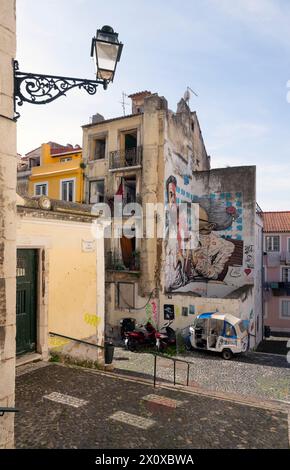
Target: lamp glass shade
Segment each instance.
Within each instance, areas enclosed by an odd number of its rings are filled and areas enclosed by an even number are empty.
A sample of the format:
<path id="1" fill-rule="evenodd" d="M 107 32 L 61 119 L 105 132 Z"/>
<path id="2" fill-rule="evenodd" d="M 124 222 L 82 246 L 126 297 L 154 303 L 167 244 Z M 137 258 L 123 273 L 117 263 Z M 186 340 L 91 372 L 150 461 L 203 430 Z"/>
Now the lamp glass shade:
<path id="1" fill-rule="evenodd" d="M 120 60 L 123 45 L 119 42 L 118 37 L 118 33 L 114 33 L 114 29 L 107 25 L 102 27 L 102 29 L 97 30 L 96 38 L 93 39 L 95 59 L 96 63 L 97 74 L 97 78 L 103 80 L 108 81 L 113 81 L 114 76 L 117 62 Z"/>
<path id="2" fill-rule="evenodd" d="M 104 80 L 112 81 L 113 79 L 117 61 L 118 61 L 119 49 L 119 44 L 115 44 L 96 40 L 96 51 L 97 73 L 97 77 L 101 79 L 106 79 Z"/>

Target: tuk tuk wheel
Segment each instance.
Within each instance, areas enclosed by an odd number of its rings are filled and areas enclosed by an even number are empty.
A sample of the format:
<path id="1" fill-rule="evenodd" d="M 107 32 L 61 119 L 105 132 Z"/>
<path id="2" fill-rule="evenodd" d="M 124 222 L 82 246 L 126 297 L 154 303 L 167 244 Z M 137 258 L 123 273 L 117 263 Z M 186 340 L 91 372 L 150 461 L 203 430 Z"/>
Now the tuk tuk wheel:
<path id="1" fill-rule="evenodd" d="M 225 349 L 222 351 L 222 355 L 223 359 L 228 360 L 230 360 L 233 356 L 233 354 L 231 350 L 229 349 Z"/>

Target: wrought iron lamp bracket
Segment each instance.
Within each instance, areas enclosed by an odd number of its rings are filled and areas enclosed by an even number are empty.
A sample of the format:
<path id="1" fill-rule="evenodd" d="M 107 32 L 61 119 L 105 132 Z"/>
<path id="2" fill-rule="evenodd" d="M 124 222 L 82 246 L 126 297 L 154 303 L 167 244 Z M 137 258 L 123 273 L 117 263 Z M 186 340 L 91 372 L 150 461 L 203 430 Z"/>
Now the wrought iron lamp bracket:
<path id="1" fill-rule="evenodd" d="M 68 91 L 74 88 L 84 89 L 88 94 L 93 95 L 97 92 L 98 85 L 102 85 L 104 89 L 107 89 L 108 82 L 105 80 L 92 80 L 69 77 L 47 75 L 21 72 L 19 69 L 18 61 L 14 60 L 13 62 L 14 72 L 14 120 L 16 120 L 20 117 L 20 113 L 16 111 L 16 105 L 21 106 L 26 102 L 39 105 L 49 103 L 55 100 L 61 96 L 65 96 Z"/>
<path id="2" fill-rule="evenodd" d="M 10 407 L 0 407 L 0 417 L 4 416 L 5 413 L 15 413 L 19 411 L 18 409 Z"/>

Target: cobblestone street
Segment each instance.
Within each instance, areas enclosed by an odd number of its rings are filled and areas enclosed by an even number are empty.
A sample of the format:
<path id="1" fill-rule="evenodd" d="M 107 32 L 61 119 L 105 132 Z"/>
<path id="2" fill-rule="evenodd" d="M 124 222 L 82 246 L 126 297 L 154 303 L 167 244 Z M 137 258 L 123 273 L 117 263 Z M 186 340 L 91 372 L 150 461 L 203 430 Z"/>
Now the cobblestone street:
<path id="1" fill-rule="evenodd" d="M 219 355 L 197 351 L 193 351 L 181 356 L 177 356 L 190 362 L 190 385 L 217 392 L 226 392 L 261 399 L 290 401 L 290 365 L 287 361 L 286 356 L 281 356 L 251 352 L 240 356 L 228 361 L 223 360 Z M 115 349 L 114 363 L 116 370 L 123 373 L 136 374 L 146 377 L 152 377 L 153 369 L 153 358 L 152 354 L 130 352 L 121 347 Z M 173 362 L 165 358 L 157 358 L 157 375 L 160 380 L 173 382 Z M 186 380 L 186 364 L 177 363 L 177 382 L 184 384 Z"/>
<path id="2" fill-rule="evenodd" d="M 288 421 L 288 414 L 282 410 L 261 408 L 190 393 L 181 390 L 165 387 L 153 389 L 152 385 L 106 373 L 51 363 L 18 369 L 16 405 L 20 411 L 15 418 L 16 430 L 16 448 L 169 448 L 289 448 Z"/>

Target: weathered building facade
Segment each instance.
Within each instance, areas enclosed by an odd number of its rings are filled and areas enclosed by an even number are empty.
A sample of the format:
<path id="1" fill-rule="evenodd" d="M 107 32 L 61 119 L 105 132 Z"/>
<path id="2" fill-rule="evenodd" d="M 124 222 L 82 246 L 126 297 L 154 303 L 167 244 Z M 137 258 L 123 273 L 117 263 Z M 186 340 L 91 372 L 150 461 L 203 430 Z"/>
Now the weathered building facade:
<path id="1" fill-rule="evenodd" d="M 282 212 L 263 212 L 264 230 L 264 321 L 265 325 L 270 326 L 271 330 L 275 332 L 290 333 L 290 211 Z"/>
<path id="2" fill-rule="evenodd" d="M 16 141 L 16 124 L 13 120 L 14 109 L 13 104 L 13 67 L 12 62 L 16 53 L 16 8 L 14 0 L 3 0 L 0 4 L 0 221 L 0 348 L 0 407 L 14 407 L 15 377 L 15 282 L 16 260 L 16 164 L 17 160 Z M 14 446 L 14 413 L 6 413 L 0 417 L 0 448 L 10 448 Z"/>
<path id="3" fill-rule="evenodd" d="M 160 326 L 168 319 L 173 319 L 175 328 L 182 328 L 189 325 L 195 314 L 207 311 L 218 310 L 235 314 L 248 321 L 253 337 L 256 333 L 256 311 L 254 311 L 254 290 L 258 272 L 255 268 L 256 218 L 255 167 L 247 167 L 210 170 L 210 158 L 207 154 L 196 114 L 183 99 L 179 102 L 175 113 L 169 110 L 165 98 L 146 91 L 129 96 L 132 100 L 132 115 L 114 119 L 103 120 L 83 126 L 83 157 L 86 164 L 86 199 L 89 204 L 107 203 L 114 218 L 111 236 L 105 240 L 107 261 L 106 274 L 106 330 L 108 335 L 118 335 L 120 318 L 129 316 L 143 322 L 148 318 Z M 168 238 L 167 213 L 183 204 L 190 210 L 192 202 L 196 205 L 203 221 L 203 232 L 199 233 L 200 245 L 194 248 L 190 247 L 189 239 L 180 235 L 184 230 L 180 216 L 175 239 Z M 120 228 L 114 203 L 121 195 L 123 206 L 123 222 L 136 233 L 127 238 Z M 130 204 L 136 202 L 142 206 L 142 213 L 136 213 Z M 149 205 L 156 205 L 155 213 L 145 214 Z M 162 235 L 157 231 L 160 224 L 166 227 Z M 164 214 L 158 210 L 158 204 L 164 208 Z M 101 145 L 103 149 L 102 155 L 97 150 Z M 153 235 L 148 233 L 153 226 Z M 258 323 L 258 336 L 261 330 Z"/>
<path id="4" fill-rule="evenodd" d="M 104 347 L 104 244 L 103 235 L 97 239 L 93 238 L 92 225 L 97 222 L 97 217 L 91 215 L 91 208 L 85 205 L 61 202 L 43 196 L 39 198 L 18 198 L 17 211 L 17 286 L 16 309 L 18 313 L 16 324 L 16 351 L 18 356 L 29 353 L 38 353 L 42 359 L 47 359 L 49 350 L 56 349 L 59 353 L 64 347 L 68 355 L 83 359 L 92 359 L 103 362 L 103 350 L 91 347 L 88 352 L 84 353 L 78 343 L 68 341 L 60 335 L 81 340 L 89 340 Z M 98 229 L 102 231 L 102 225 L 98 222 Z M 53 332 L 56 336 L 49 336 Z"/>

